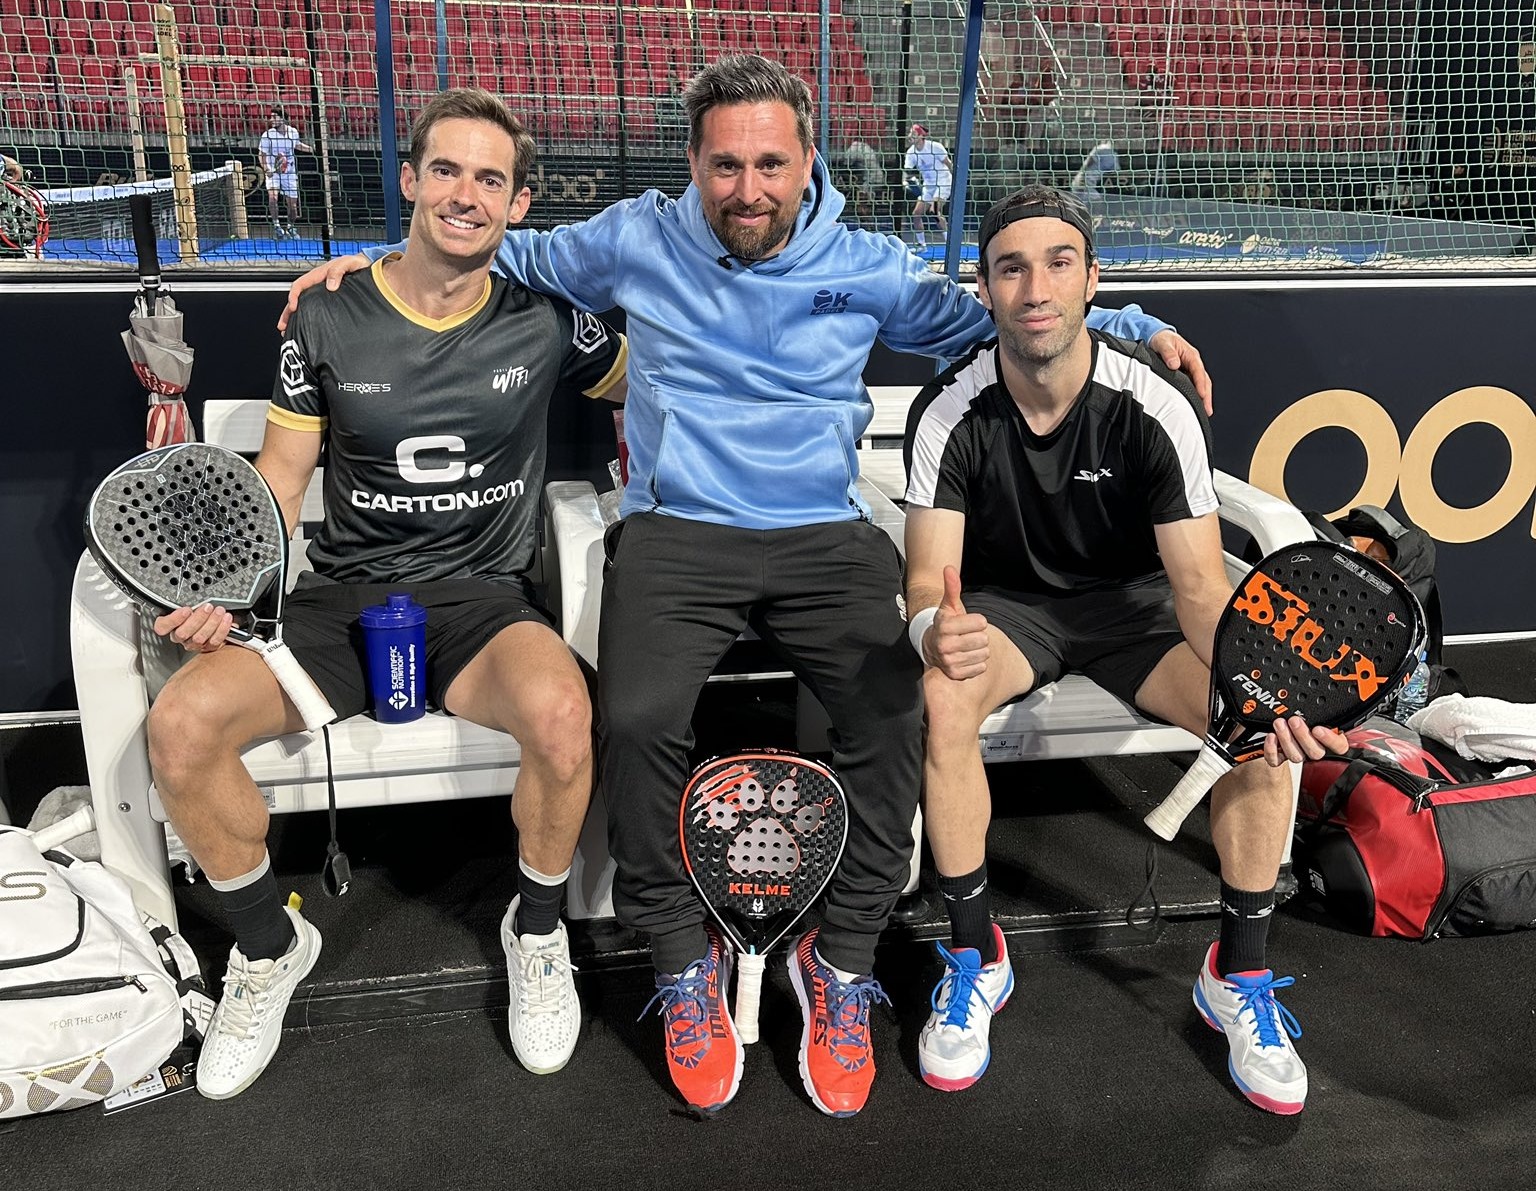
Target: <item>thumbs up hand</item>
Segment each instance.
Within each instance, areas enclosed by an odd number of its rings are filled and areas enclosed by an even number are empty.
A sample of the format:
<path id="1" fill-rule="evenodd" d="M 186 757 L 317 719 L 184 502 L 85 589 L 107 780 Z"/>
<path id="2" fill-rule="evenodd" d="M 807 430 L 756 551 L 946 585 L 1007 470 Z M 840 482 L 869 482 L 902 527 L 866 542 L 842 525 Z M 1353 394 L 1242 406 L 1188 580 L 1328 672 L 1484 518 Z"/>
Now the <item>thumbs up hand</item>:
<path id="1" fill-rule="evenodd" d="M 941 669 L 948 678 L 958 681 L 979 675 L 986 670 L 988 658 L 987 621 L 985 616 L 966 612 L 961 597 L 961 581 L 957 568 L 947 565 L 943 571 L 944 594 L 924 641 L 923 657 L 927 663 Z"/>

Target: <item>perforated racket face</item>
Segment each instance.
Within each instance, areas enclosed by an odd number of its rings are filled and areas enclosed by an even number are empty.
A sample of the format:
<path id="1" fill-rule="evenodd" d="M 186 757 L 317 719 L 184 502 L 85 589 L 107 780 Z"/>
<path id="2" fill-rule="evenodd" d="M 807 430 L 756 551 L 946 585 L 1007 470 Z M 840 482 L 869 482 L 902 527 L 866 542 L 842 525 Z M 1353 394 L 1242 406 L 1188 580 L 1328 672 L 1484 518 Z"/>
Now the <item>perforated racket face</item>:
<path id="1" fill-rule="evenodd" d="M 286 537 L 278 505 L 264 479 L 244 458 L 223 448 L 204 444 L 180 444 L 151 451 L 132 459 L 110 474 L 93 493 L 86 515 L 87 542 L 93 554 L 138 596 L 165 609 L 208 602 L 236 610 L 248 609 L 282 578 Z"/>
<path id="2" fill-rule="evenodd" d="M 819 897 L 834 873 L 846 839 L 848 816 L 845 795 L 834 774 L 827 767 L 792 754 L 765 750 L 712 759 L 695 770 L 686 787 L 680 807 L 680 835 L 686 870 L 702 899 L 739 946 L 760 951 L 769 949 Z"/>
<path id="3" fill-rule="evenodd" d="M 1423 613 L 1414 595 L 1393 572 L 1367 556 L 1325 541 L 1287 547 L 1261 560 L 1240 583 L 1217 628 L 1213 674 L 1213 733 L 1218 710 L 1243 729 L 1265 733 L 1277 717 L 1302 714 L 1309 724 L 1345 728 L 1361 721 L 1398 690 L 1414 662 L 1424 635 Z"/>

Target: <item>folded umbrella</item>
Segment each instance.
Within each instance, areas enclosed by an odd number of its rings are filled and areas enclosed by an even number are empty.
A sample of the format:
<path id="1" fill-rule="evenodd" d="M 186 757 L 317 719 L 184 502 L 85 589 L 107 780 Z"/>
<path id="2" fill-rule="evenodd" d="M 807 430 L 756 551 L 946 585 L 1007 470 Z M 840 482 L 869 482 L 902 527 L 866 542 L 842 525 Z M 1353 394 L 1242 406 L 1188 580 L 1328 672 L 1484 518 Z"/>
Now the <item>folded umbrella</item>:
<path id="1" fill-rule="evenodd" d="M 171 295 L 161 287 L 157 247 L 149 196 L 136 194 L 130 200 L 141 285 L 129 313 L 129 329 L 122 333 L 122 340 L 136 374 L 149 393 L 150 402 L 146 427 L 146 449 L 197 440 L 183 397 L 190 382 L 194 352 L 183 339 L 183 317 Z"/>

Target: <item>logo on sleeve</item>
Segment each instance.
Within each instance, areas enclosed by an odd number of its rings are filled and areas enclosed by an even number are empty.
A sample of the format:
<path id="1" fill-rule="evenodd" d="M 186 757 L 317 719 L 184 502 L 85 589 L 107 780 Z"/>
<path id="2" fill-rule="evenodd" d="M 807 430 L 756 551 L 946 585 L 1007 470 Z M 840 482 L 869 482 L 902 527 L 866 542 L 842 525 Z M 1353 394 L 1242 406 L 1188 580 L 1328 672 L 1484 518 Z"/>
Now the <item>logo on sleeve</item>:
<path id="1" fill-rule="evenodd" d="M 305 393 L 314 391 L 314 386 L 308 378 L 308 368 L 298 344 L 294 339 L 284 340 L 281 350 L 279 376 L 286 396 L 293 398 Z"/>
<path id="2" fill-rule="evenodd" d="M 848 292 L 838 292 L 827 290 L 819 290 L 812 298 L 810 313 L 814 315 L 843 313 L 847 311 L 849 299 L 853 296 Z"/>
<path id="3" fill-rule="evenodd" d="M 590 313 L 576 311 L 574 324 L 573 344 L 580 352 L 591 354 L 607 342 L 609 333 L 605 324 Z"/>

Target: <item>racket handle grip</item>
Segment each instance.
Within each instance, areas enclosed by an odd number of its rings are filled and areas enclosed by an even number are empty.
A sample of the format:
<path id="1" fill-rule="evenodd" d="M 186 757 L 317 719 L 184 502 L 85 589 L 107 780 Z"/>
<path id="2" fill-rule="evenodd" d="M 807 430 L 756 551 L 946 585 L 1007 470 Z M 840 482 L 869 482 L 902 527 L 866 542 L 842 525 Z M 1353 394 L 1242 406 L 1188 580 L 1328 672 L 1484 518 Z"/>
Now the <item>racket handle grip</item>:
<path id="1" fill-rule="evenodd" d="M 306 729 L 312 731 L 337 719 L 336 714 L 323 694 L 299 664 L 289 648 L 282 642 L 263 642 L 253 639 L 245 639 L 238 642 L 261 655 L 301 716 Z"/>
<path id="2" fill-rule="evenodd" d="M 1157 836 L 1170 842 L 1177 834 L 1185 819 L 1217 781 L 1232 769 L 1232 765 L 1207 744 L 1201 750 L 1189 770 L 1166 798 L 1146 816 L 1144 822 Z"/>
<path id="3" fill-rule="evenodd" d="M 760 953 L 740 953 L 734 1020 L 740 1043 L 751 1045 L 759 1040 L 759 1010 L 762 986 L 767 957 Z"/>
<path id="4" fill-rule="evenodd" d="M 95 830 L 96 824 L 94 809 L 91 804 L 87 804 L 74 812 L 66 818 L 33 833 L 33 842 L 40 852 L 64 845 L 83 835 Z"/>

